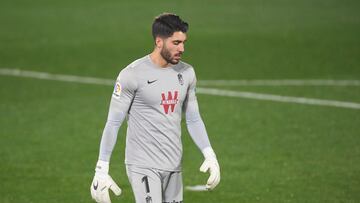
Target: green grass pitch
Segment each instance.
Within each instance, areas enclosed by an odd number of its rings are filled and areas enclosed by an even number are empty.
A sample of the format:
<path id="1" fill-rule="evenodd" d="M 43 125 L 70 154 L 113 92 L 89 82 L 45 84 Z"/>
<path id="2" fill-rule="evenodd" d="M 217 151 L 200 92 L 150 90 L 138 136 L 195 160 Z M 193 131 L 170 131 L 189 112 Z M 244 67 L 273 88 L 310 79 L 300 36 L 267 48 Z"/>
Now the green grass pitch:
<path id="1" fill-rule="evenodd" d="M 165 11 L 177 13 L 190 23 L 190 27 L 184 60 L 194 65 L 199 80 L 282 79 L 309 79 L 360 80 L 360 2 L 355 0 L 309 0 L 287 1 L 283 0 L 165 1 L 110 1 L 80 0 L 46 1 L 2 0 L 0 8 L 0 68 L 12 68 L 53 73 L 114 79 L 120 70 L 135 59 L 149 53 L 153 48 L 150 26 L 154 16 Z M 354 109 L 275 102 L 198 94 L 202 114 L 213 146 L 217 153 L 222 173 L 220 185 L 212 192 L 184 191 L 184 202 L 199 203 L 262 202 L 360 202 L 360 109 Z M 0 75 L 0 203 L 35 203 L 92 202 L 89 189 L 97 159 L 100 137 L 105 123 L 112 87 L 87 84 L 70 83 Z M 280 87 L 258 86 L 231 86 L 223 89 L 360 103 L 360 86 L 284 86 Z M 120 130 L 118 142 L 112 157 L 110 173 L 123 190 L 122 197 L 112 197 L 113 202 L 134 202 L 133 195 L 125 173 L 124 160 L 125 123 Z M 184 185 L 204 184 L 208 176 L 199 172 L 202 156 L 189 137 L 183 124 L 184 155 L 183 159 Z"/>

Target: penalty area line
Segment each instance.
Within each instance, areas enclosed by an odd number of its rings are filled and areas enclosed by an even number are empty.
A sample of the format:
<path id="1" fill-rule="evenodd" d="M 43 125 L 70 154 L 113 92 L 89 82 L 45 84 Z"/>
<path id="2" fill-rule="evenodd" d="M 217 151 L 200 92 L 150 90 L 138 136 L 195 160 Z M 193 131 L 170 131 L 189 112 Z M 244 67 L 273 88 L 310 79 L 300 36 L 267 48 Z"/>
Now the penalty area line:
<path id="1" fill-rule="evenodd" d="M 197 87 L 197 93 L 202 94 L 227 97 L 243 98 L 261 100 L 289 103 L 305 104 L 309 105 L 328 106 L 335 107 L 356 109 L 360 109 L 360 103 L 348 102 L 343 101 L 329 100 L 309 98 L 300 97 L 284 96 L 258 93 L 238 91 L 225 90 L 212 88 Z M 79 83 L 101 85 L 113 85 L 115 80 L 98 78 L 59 74 L 54 74 L 43 72 L 29 71 L 16 69 L 0 68 L 0 75 L 20 77 L 33 78 L 47 80 L 59 81 L 66 82 Z"/>

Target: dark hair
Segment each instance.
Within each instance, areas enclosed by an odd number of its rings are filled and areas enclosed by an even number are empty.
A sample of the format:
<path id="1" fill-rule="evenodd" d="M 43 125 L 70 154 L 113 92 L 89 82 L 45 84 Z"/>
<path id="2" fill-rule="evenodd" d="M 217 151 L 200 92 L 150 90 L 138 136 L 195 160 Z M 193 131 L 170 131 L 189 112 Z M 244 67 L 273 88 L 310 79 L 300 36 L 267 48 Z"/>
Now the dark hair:
<path id="1" fill-rule="evenodd" d="M 155 40 L 157 36 L 166 38 L 172 36 L 174 32 L 180 31 L 184 33 L 186 33 L 188 29 L 188 23 L 183 21 L 178 15 L 170 13 L 164 13 L 156 17 L 152 25 L 152 33 L 154 40 Z"/>

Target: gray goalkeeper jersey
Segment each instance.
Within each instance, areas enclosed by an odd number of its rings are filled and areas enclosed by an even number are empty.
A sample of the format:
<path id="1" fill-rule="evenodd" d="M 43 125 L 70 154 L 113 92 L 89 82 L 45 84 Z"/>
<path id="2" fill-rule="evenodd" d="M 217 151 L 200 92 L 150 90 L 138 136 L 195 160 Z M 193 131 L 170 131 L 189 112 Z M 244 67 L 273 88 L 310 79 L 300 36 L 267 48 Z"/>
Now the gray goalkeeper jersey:
<path id="1" fill-rule="evenodd" d="M 126 141 L 125 162 L 127 164 L 173 171 L 181 170 L 182 147 L 181 136 L 181 122 L 182 112 L 185 111 L 188 129 L 194 141 L 200 149 L 210 146 L 204 125 L 199 114 L 198 106 L 195 94 L 196 78 L 194 70 L 191 66 L 183 62 L 177 64 L 166 68 L 162 68 L 153 63 L 149 55 L 144 57 L 133 62 L 120 72 L 115 85 L 110 107 L 108 119 L 103 135 L 100 150 L 100 159 L 105 160 L 109 158 L 116 140 L 116 134 L 124 118 L 127 116 L 128 124 Z M 115 135 L 115 138 L 110 139 L 108 138 Z"/>

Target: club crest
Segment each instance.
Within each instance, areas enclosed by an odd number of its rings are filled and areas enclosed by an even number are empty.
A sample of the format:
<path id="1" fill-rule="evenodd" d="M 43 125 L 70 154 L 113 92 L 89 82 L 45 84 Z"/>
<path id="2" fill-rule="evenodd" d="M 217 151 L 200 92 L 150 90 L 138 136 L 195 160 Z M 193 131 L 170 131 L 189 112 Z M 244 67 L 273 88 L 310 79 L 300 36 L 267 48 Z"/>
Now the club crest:
<path id="1" fill-rule="evenodd" d="M 180 73 L 176 76 L 178 76 L 178 80 L 180 84 L 181 85 L 185 84 L 184 83 L 183 77 L 181 73 Z"/>

